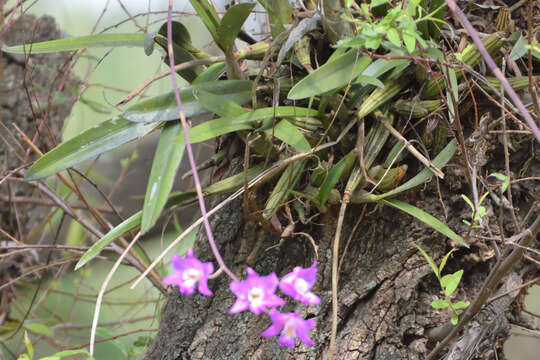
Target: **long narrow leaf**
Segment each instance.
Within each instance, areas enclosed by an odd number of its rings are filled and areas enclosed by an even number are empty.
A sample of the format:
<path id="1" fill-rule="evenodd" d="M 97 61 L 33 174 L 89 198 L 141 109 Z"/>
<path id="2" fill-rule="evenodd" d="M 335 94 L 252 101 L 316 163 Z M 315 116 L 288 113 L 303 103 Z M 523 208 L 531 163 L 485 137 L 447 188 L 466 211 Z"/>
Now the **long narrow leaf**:
<path id="1" fill-rule="evenodd" d="M 219 25 L 220 21 L 219 17 L 212 6 L 209 1 L 205 0 L 190 0 L 191 4 L 206 27 L 213 39 L 217 42 L 218 38 L 217 33 L 217 29 Z"/>
<path id="2" fill-rule="evenodd" d="M 273 107 L 258 109 L 238 116 L 230 117 L 225 117 L 207 121 L 194 127 L 189 130 L 189 134 L 190 142 L 196 143 L 211 139 L 218 136 L 235 131 L 253 129 L 253 125 L 258 122 L 263 122 L 263 128 L 270 126 L 272 118 L 289 117 L 300 117 L 317 116 L 317 110 L 296 107 L 282 106 L 283 107 L 271 108 Z M 180 135 L 174 140 L 184 143 L 184 136 Z"/>
<path id="3" fill-rule="evenodd" d="M 182 100 L 183 110 L 186 117 L 190 117 L 210 112 L 201 105 L 194 94 L 199 90 L 203 90 L 218 96 L 224 100 L 230 100 L 240 104 L 247 103 L 251 98 L 251 90 L 252 84 L 250 81 L 238 80 L 229 80 L 225 81 L 221 81 L 202 83 L 184 88 L 180 90 L 180 96 Z M 169 92 L 164 94 L 142 101 L 127 109 L 123 115 L 125 119 L 135 122 L 145 122 L 168 121 L 175 120 L 179 118 L 174 92 Z"/>
<path id="4" fill-rule="evenodd" d="M 135 139 L 152 129 L 157 124 L 146 124 L 134 123 L 126 120 L 121 117 L 118 117 L 104 122 L 57 146 L 35 162 L 28 170 L 25 175 L 26 180 L 34 180 L 49 176 L 110 150 Z"/>
<path id="5" fill-rule="evenodd" d="M 309 143 L 301 132 L 293 125 L 285 119 L 283 119 L 272 129 L 265 130 L 266 133 L 272 135 L 286 143 L 291 146 L 302 152 L 307 152 L 311 151 L 311 147 Z"/>
<path id="6" fill-rule="evenodd" d="M 354 152 L 350 152 L 339 161 L 329 172 L 327 177 L 324 182 L 321 186 L 319 191 L 318 198 L 320 205 L 325 205 L 330 195 L 331 191 L 335 186 L 343 174 L 346 170 L 351 168 L 354 162 L 357 157 Z"/>
<path id="7" fill-rule="evenodd" d="M 217 30 L 218 43 L 222 49 L 226 49 L 233 45 L 236 38 L 244 23 L 256 4 L 254 3 L 244 3 L 240 4 L 234 5 L 228 9 L 222 19 L 219 27 Z"/>
<path id="8" fill-rule="evenodd" d="M 141 232 L 144 233 L 153 226 L 164 207 L 172 188 L 174 179 L 182 158 L 185 146 L 182 144 L 173 141 L 174 137 L 178 136 L 182 129 L 182 125 L 179 121 L 169 123 L 163 128 L 155 153 L 146 192 L 143 208 L 143 213 L 141 225 Z"/>
<path id="9" fill-rule="evenodd" d="M 104 34 L 73 37 L 30 44 L 19 45 L 7 47 L 3 47 L 2 51 L 10 53 L 31 53 L 33 54 L 80 50 L 80 49 L 96 47 L 108 47 L 131 46 L 143 47 L 146 34 L 140 33 L 131 33 L 129 34 Z"/>
<path id="10" fill-rule="evenodd" d="M 388 205 L 404 212 L 418 219 L 434 229 L 439 232 L 463 246 L 468 247 L 470 246 L 464 241 L 462 237 L 458 235 L 454 232 L 451 229 L 436 218 L 422 210 L 414 206 L 404 202 L 398 200 L 392 199 L 381 200 L 383 204 Z"/>
<path id="11" fill-rule="evenodd" d="M 222 117 L 233 117 L 241 115 L 249 111 L 243 108 L 235 102 L 230 100 L 224 99 L 220 96 L 201 89 L 195 93 L 200 104 L 210 111 Z"/>
<path id="12" fill-rule="evenodd" d="M 131 230 L 140 225 L 142 217 L 142 211 L 138 211 L 127 219 L 112 229 L 88 249 L 79 260 L 74 268 L 77 270 L 99 254 L 103 248 L 126 232 Z M 191 192 L 183 193 L 172 196 L 167 202 L 166 207 L 170 207 L 195 197 L 197 193 Z"/>
<path id="13" fill-rule="evenodd" d="M 288 99 L 295 100 L 307 98 L 341 88 L 345 86 L 363 72 L 370 63 L 372 58 L 365 56 L 360 56 L 354 51 L 350 51 L 339 57 L 326 63 L 297 83 L 290 91 L 288 95 Z"/>
<path id="14" fill-rule="evenodd" d="M 288 165 L 286 169 L 282 174 L 271 193 L 267 201 L 263 215 L 265 219 L 270 219 L 277 211 L 279 207 L 287 198 L 290 192 L 294 187 L 300 176 L 307 162 L 305 159 L 293 163 Z"/>

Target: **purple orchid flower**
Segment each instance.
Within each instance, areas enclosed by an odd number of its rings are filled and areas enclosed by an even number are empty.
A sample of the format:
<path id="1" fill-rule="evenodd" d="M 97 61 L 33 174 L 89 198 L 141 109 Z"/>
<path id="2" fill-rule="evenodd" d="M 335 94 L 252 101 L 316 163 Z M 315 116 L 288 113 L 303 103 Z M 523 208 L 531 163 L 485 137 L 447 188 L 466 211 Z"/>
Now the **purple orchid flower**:
<path id="1" fill-rule="evenodd" d="M 195 291 L 195 287 L 198 283 L 198 291 L 202 294 L 211 297 L 212 293 L 208 288 L 207 284 L 208 276 L 212 273 L 214 268 L 212 262 L 203 263 L 195 257 L 193 255 L 193 249 L 188 249 L 185 259 L 177 254 L 174 254 L 171 259 L 174 270 L 173 274 L 169 275 L 162 279 L 163 282 L 168 285 L 176 285 L 179 287 L 179 291 L 184 294 L 191 294 Z"/>
<path id="2" fill-rule="evenodd" d="M 321 301 L 319 297 L 310 291 L 316 281 L 317 268 L 316 267 L 317 263 L 316 260 L 310 268 L 303 268 L 299 266 L 295 267 L 293 271 L 284 276 L 279 283 L 279 287 L 283 293 L 299 301 L 305 305 L 319 305 Z"/>
<path id="3" fill-rule="evenodd" d="M 281 332 L 281 335 L 278 341 L 279 345 L 293 348 L 295 345 L 297 336 L 301 342 L 309 346 L 313 346 L 315 345 L 309 336 L 309 332 L 315 325 L 315 321 L 312 319 L 305 320 L 299 315 L 297 311 L 292 313 L 281 313 L 275 309 L 270 309 L 269 314 L 273 324 L 267 329 L 261 333 L 261 336 L 266 337 L 271 337 L 276 335 Z"/>
<path id="4" fill-rule="evenodd" d="M 252 269 L 248 267 L 247 270 L 248 275 L 246 279 L 242 281 L 232 281 L 230 284 L 230 289 L 238 298 L 229 311 L 232 314 L 240 312 L 249 308 L 254 314 L 259 314 L 266 311 L 267 307 L 280 306 L 285 305 L 286 301 L 280 298 L 275 294 L 279 281 L 278 277 L 275 273 L 265 276 L 260 276 Z"/>

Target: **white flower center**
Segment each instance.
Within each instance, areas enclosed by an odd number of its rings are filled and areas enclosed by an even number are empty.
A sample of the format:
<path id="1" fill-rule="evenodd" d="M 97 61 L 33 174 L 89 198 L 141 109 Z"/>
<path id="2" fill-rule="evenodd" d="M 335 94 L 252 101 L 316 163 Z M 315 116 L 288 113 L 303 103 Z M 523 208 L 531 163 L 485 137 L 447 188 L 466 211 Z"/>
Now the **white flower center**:
<path id="1" fill-rule="evenodd" d="M 301 294 L 304 294 L 309 291 L 309 285 L 305 280 L 301 278 L 297 278 L 294 284 L 294 288 Z"/>
<path id="2" fill-rule="evenodd" d="M 185 283 L 190 285 L 195 283 L 199 280 L 201 276 L 201 272 L 199 270 L 191 268 L 183 272 L 182 277 Z"/>
<path id="3" fill-rule="evenodd" d="M 285 322 L 283 333 L 284 331 L 285 337 L 289 338 L 294 338 L 296 335 L 296 324 L 294 320 L 295 319 L 290 319 Z"/>
<path id="4" fill-rule="evenodd" d="M 256 306 L 258 304 L 262 301 L 264 296 L 264 292 L 263 289 L 256 287 L 252 287 L 249 292 L 248 297 L 249 302 Z"/>

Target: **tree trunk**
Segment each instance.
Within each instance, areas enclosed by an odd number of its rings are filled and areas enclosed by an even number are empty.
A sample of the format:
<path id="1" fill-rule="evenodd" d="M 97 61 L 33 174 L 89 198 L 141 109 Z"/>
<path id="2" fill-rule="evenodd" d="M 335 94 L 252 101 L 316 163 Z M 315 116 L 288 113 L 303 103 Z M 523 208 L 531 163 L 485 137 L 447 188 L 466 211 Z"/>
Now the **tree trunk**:
<path id="1" fill-rule="evenodd" d="M 451 315 L 448 310 L 435 310 L 430 305 L 435 298 L 442 298 L 438 281 L 426 261 L 413 245 L 413 241 L 421 245 L 438 264 L 451 247 L 450 241 L 439 233 L 403 213 L 388 207 L 367 207 L 366 214 L 356 230 L 355 225 L 362 213 L 361 207 L 351 205 L 346 212 L 340 250 L 339 320 L 334 359 L 423 359 L 447 331 L 449 322 Z M 324 359 L 328 353 L 332 320 L 331 281 L 331 249 L 339 207 L 331 208 L 307 226 L 297 225 L 295 231 L 310 233 L 318 247 L 318 280 L 313 290 L 322 298 L 321 306 L 300 307 L 303 318 L 315 318 L 317 325 L 311 332 L 315 347 L 300 345 L 293 349 L 278 346 L 276 338 L 263 339 L 259 334 L 271 324 L 267 314 L 258 316 L 246 311 L 232 316 L 227 312 L 236 299 L 229 289 L 229 279 L 224 275 L 208 282 L 215 296 L 183 295 L 174 287 L 162 311 L 160 330 L 145 359 Z M 281 240 L 244 218 L 241 200 L 236 200 L 221 211 L 211 221 L 217 244 L 227 264 L 234 264 L 233 271 L 244 276 L 246 266 L 252 266 L 261 276 L 275 271 L 280 278 L 295 266 L 310 267 L 313 257 L 313 248 L 305 237 L 300 235 Z M 517 291 L 483 308 L 448 352 L 448 359 L 492 359 L 495 349 L 503 360 L 502 346 L 509 333 L 509 319 L 521 322 L 515 298 Z M 495 260 L 492 248 L 470 236 L 471 249 L 460 247 L 449 260 L 443 273 L 451 273 L 464 268 L 464 276 L 453 300 L 473 300 Z M 460 220 L 470 212 L 454 190 L 441 181 L 441 192 L 445 202 L 447 217 L 440 204 L 436 181 L 432 181 L 408 201 L 444 221 L 463 235 L 469 230 Z M 507 277 L 498 292 L 503 293 L 538 275 L 537 269 L 522 264 Z M 195 253 L 203 261 L 212 261 L 213 257 L 205 235 L 200 232 L 195 247 Z M 449 183 L 460 174 L 454 174 L 449 166 L 445 171 Z M 294 310 L 290 303 L 285 307 L 286 312 Z M 534 169 L 539 170 L 539 163 L 535 160 Z"/>

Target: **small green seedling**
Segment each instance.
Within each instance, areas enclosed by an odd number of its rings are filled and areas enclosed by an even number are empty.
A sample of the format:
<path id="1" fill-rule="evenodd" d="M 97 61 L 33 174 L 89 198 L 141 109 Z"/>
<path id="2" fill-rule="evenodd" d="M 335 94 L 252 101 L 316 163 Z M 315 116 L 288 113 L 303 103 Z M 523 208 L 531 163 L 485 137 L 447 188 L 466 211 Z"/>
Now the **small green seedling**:
<path id="1" fill-rule="evenodd" d="M 476 211 L 473 203 L 466 195 L 462 194 L 461 195 L 461 196 L 470 207 L 472 211 L 471 218 L 473 221 L 472 223 L 466 220 L 461 220 L 466 224 L 475 228 L 480 228 L 480 219 L 487 214 L 487 211 L 485 207 L 481 205 L 483 201 L 489 193 L 490 192 L 485 192 L 482 196 L 479 201 L 478 212 Z"/>
<path id="2" fill-rule="evenodd" d="M 488 176 L 489 177 L 493 177 L 497 179 L 502 182 L 501 187 L 501 193 L 504 193 L 508 187 L 510 182 L 508 177 L 506 175 L 499 173 L 493 173 Z"/>
<path id="3" fill-rule="evenodd" d="M 443 309 L 448 308 L 453 314 L 450 322 L 454 325 L 458 324 L 459 316 L 463 311 L 463 309 L 469 306 L 470 302 L 468 301 L 458 301 L 454 303 L 450 300 L 450 298 L 457 288 L 461 280 L 464 271 L 460 270 L 452 274 L 441 276 L 443 270 L 450 256 L 456 249 L 455 247 L 445 255 L 445 256 L 438 267 L 433 259 L 418 245 L 414 244 L 427 261 L 430 266 L 437 277 L 444 295 L 444 299 L 437 299 L 431 302 L 431 306 L 435 309 Z"/>
<path id="4" fill-rule="evenodd" d="M 471 218 L 473 222 L 472 223 L 466 220 L 461 220 L 466 224 L 475 228 L 480 228 L 480 219 L 488 213 L 485 207 L 481 205 L 482 203 L 489 193 L 488 191 L 481 196 L 479 200 L 478 212 L 476 211 L 473 203 L 466 195 L 462 194 L 461 196 L 469 206 L 471 208 L 472 212 Z M 502 182 L 501 185 L 501 193 L 505 192 L 509 185 L 509 179 L 506 175 L 499 173 L 492 173 L 487 177 L 493 177 L 497 179 Z"/>

